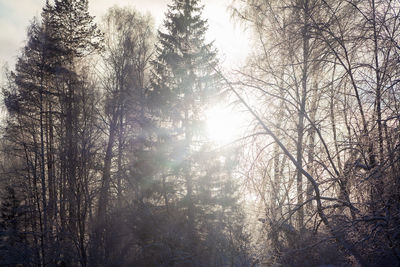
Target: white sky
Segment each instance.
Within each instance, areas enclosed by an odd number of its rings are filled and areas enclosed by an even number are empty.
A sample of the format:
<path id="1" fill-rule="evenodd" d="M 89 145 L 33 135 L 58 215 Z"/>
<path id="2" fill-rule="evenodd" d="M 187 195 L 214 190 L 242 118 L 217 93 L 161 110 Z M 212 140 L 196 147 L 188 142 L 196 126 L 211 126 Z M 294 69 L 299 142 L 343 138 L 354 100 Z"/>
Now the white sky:
<path id="1" fill-rule="evenodd" d="M 215 40 L 215 44 L 219 51 L 219 57 L 225 67 L 230 68 L 237 66 L 245 60 L 249 47 L 247 35 L 240 26 L 232 22 L 227 7 L 232 0 L 203 0 L 202 2 L 205 6 L 203 17 L 208 19 L 209 25 L 208 37 L 209 41 Z M 41 10 L 45 3 L 45 0 L 0 0 L 0 67 L 7 63 L 12 69 L 19 52 L 25 44 L 27 27 L 34 16 L 40 17 Z M 150 12 L 155 19 L 157 28 L 162 22 L 168 5 L 172 0 L 89 0 L 91 14 L 96 16 L 96 20 L 100 19 L 106 12 L 108 8 L 115 5 L 123 7 L 126 6 L 131 6 L 142 12 Z"/>

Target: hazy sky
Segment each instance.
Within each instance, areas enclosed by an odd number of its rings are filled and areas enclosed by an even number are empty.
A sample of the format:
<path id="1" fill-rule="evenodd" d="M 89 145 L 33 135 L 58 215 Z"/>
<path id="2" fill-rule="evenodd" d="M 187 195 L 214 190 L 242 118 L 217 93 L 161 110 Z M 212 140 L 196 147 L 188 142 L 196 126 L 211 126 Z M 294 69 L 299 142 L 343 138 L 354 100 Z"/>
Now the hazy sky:
<path id="1" fill-rule="evenodd" d="M 25 45 L 27 27 L 34 16 L 40 16 L 41 10 L 46 0 L 0 0 L 0 63 L 2 67 L 8 61 L 8 65 L 12 68 L 21 48 Z M 219 56 L 226 66 L 232 66 L 243 61 L 248 51 L 248 45 L 245 34 L 241 28 L 230 20 L 230 16 L 227 7 L 232 0 L 203 0 L 202 2 L 205 6 L 203 16 L 208 19 L 209 25 L 208 40 L 215 40 L 215 44 L 220 52 Z M 162 22 L 170 0 L 90 0 L 90 13 L 95 16 L 98 21 L 105 13 L 108 8 L 114 5 L 122 6 L 131 6 L 142 12 L 150 12 L 155 18 L 157 28 Z"/>

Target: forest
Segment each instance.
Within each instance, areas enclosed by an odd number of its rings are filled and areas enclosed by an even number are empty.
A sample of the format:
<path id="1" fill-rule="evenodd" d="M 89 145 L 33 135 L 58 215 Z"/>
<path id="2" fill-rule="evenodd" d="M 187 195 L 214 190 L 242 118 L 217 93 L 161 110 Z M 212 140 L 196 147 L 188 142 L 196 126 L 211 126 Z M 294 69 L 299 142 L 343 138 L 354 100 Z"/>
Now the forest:
<path id="1" fill-rule="evenodd" d="M 158 29 L 151 14 L 143 14 L 132 7 L 111 7 L 99 21 L 89 13 L 88 0 L 46 0 L 39 16 L 33 19 L 27 30 L 26 41 L 14 66 L 3 71 L 2 96 L 3 115 L 0 128 L 0 266 L 316 266 L 400 266 L 400 98 L 400 28 L 400 1 L 393 0 L 233 0 L 227 9 L 233 23 L 244 26 L 251 35 L 251 50 L 245 62 L 233 70 L 221 64 L 221 53 L 207 37 L 209 25 L 203 15 L 204 5 L 200 0 L 170 0 L 162 24 Z M 217 106 L 226 108 L 222 113 L 212 112 Z M 236 122 L 235 127 L 229 128 L 225 122 Z"/>

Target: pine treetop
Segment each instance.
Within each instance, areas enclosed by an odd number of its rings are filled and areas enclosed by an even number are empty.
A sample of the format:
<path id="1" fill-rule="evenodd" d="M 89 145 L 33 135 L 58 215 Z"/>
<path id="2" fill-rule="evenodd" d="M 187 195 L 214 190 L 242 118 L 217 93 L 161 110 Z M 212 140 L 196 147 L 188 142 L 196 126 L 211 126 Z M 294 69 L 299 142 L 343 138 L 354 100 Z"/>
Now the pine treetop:
<path id="1" fill-rule="evenodd" d="M 82 57 L 89 54 L 101 48 L 102 35 L 94 21 L 94 16 L 89 15 L 88 6 L 88 0 L 55 0 L 53 4 L 46 3 L 46 5 L 43 9 L 43 17 L 48 19 L 48 25 L 52 30 L 51 35 L 60 41 L 59 45 L 60 45 L 66 55 L 77 57 Z"/>

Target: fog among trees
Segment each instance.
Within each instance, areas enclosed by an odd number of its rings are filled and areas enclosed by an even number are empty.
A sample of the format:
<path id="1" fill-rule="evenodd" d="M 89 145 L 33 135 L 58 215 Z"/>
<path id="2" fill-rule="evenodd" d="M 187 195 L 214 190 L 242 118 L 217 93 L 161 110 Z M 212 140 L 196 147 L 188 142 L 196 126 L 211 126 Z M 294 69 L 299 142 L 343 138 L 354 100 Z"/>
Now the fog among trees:
<path id="1" fill-rule="evenodd" d="M 27 31 L 26 42 L 14 67 L 3 71 L 2 97 L 5 114 L 1 122 L 0 165 L 0 266 L 400 266 L 400 2 L 388 0 L 233 0 L 227 10 L 235 23 L 247 29 L 251 50 L 245 64 L 230 69 L 221 60 L 222 54 L 207 37 L 209 23 L 203 16 L 203 3 L 199 0 L 172 0 L 165 11 L 164 23 L 157 29 L 151 14 L 143 14 L 131 7 L 112 7 L 97 23 L 88 10 L 88 0 L 47 0 L 40 16 L 33 19 Z"/>

